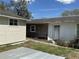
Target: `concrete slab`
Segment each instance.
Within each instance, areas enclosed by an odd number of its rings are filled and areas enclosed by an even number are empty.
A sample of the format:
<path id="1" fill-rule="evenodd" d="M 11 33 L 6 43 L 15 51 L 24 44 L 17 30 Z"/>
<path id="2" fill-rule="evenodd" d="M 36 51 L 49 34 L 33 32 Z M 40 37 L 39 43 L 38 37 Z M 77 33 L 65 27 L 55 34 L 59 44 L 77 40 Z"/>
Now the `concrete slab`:
<path id="1" fill-rule="evenodd" d="M 28 48 L 20 47 L 22 48 L 19 48 L 11 50 L 4 52 L 0 53 L 0 59 L 65 59 L 65 57 L 64 57 L 53 55 L 39 51 Z"/>

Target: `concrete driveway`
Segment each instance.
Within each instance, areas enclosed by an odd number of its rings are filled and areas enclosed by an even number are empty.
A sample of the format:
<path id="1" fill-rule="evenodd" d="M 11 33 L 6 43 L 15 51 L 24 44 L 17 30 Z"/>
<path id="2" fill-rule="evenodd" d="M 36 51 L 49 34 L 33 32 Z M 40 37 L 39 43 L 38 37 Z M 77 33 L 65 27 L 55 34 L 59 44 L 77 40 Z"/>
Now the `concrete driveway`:
<path id="1" fill-rule="evenodd" d="M 19 48 L 11 50 L 4 52 L 0 53 L 0 59 L 65 59 L 65 57 L 64 57 L 53 55 L 39 51 L 27 48 L 26 48 L 23 47 Z"/>

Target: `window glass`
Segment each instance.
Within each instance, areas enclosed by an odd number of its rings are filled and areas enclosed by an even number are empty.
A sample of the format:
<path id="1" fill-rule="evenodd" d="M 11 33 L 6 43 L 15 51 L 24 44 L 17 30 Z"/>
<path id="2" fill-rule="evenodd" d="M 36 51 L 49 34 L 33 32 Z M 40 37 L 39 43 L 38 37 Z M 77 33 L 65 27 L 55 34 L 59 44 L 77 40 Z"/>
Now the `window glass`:
<path id="1" fill-rule="evenodd" d="M 10 19 L 10 23 L 8 24 L 13 25 L 18 25 L 18 21 L 14 19 Z"/>
<path id="2" fill-rule="evenodd" d="M 30 28 L 30 32 L 36 32 L 36 26 L 35 25 L 31 25 Z"/>

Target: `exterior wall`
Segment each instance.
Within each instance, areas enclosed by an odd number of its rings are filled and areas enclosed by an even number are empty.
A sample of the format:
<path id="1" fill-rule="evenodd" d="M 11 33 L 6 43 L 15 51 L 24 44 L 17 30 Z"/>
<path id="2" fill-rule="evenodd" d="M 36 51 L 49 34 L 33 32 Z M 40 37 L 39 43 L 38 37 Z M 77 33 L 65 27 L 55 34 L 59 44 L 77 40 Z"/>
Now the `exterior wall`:
<path id="1" fill-rule="evenodd" d="M 77 35 L 77 24 L 79 23 L 75 22 L 66 22 L 68 23 L 65 22 L 64 24 L 64 22 L 58 25 L 60 25 L 60 39 L 62 40 L 69 41 L 75 39 Z M 49 24 L 48 27 L 48 40 L 54 40 L 54 25 L 56 24 Z"/>
<path id="2" fill-rule="evenodd" d="M 6 18 L 0 17 L 0 25 L 8 25 L 9 24 L 8 20 L 9 22 L 8 18 Z"/>
<path id="3" fill-rule="evenodd" d="M 48 41 L 55 39 L 54 38 L 54 29 L 53 24 L 49 24 L 48 27 Z"/>
<path id="4" fill-rule="evenodd" d="M 5 44 L 16 42 L 22 41 L 26 40 L 26 26 L 24 25 L 27 25 L 23 22 L 22 24 L 20 20 L 18 26 L 13 26 L 9 25 L 9 19 L 7 18 L 0 18 L 0 45 Z M 22 26 L 21 27 L 21 25 L 22 25 Z"/>
<path id="5" fill-rule="evenodd" d="M 76 38 L 77 34 L 77 23 L 64 23 L 60 25 L 60 39 L 68 41 L 70 40 L 74 40 Z"/>
<path id="6" fill-rule="evenodd" d="M 19 22 L 19 24 L 18 22 L 19 26 L 26 26 L 26 21 L 22 20 L 18 20 Z"/>

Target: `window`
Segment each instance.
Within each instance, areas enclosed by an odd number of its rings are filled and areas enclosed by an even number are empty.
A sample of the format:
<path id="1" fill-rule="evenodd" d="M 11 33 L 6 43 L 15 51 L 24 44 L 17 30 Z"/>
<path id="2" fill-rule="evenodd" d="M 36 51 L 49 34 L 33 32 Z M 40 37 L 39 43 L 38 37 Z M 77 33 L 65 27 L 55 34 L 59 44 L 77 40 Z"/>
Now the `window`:
<path id="1" fill-rule="evenodd" d="M 54 29 L 59 29 L 60 27 L 60 25 L 54 25 Z"/>
<path id="2" fill-rule="evenodd" d="M 30 32 L 36 32 L 36 26 L 35 25 L 31 25 L 30 28 Z"/>
<path id="3" fill-rule="evenodd" d="M 9 25 L 18 25 L 18 21 L 14 19 L 10 19 L 10 21 Z"/>

